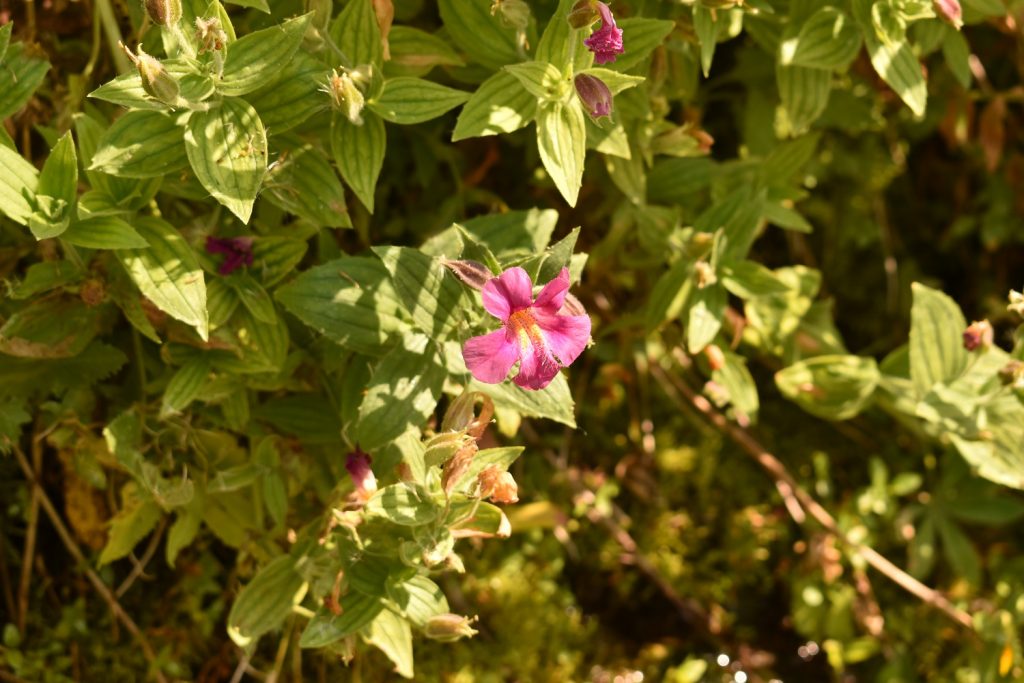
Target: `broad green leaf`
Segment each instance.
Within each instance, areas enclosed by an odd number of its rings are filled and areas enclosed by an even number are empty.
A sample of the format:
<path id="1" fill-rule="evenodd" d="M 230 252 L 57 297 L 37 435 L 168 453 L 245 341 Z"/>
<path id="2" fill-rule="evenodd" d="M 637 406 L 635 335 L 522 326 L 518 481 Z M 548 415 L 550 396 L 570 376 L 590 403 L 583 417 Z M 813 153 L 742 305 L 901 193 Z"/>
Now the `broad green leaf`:
<path id="1" fill-rule="evenodd" d="M 307 244 L 304 240 L 285 237 L 263 237 L 254 241 L 253 248 L 254 263 L 248 270 L 259 278 L 264 287 L 271 287 L 289 275 L 293 274 L 295 268 L 302 260 L 308 248 Z"/>
<path id="2" fill-rule="evenodd" d="M 504 70 L 512 74 L 528 92 L 543 103 L 553 103 L 563 101 L 573 88 L 572 82 L 565 78 L 553 64 L 537 61 L 530 61 L 505 66 Z"/>
<path id="3" fill-rule="evenodd" d="M 430 618 L 450 611 L 448 603 L 443 592 L 437 584 L 426 576 L 418 575 L 401 583 L 395 583 L 389 582 L 386 587 L 388 597 L 398 607 L 402 614 L 418 627 L 423 627 Z"/>
<path id="4" fill-rule="evenodd" d="M 692 290 L 692 301 L 689 308 L 686 332 L 688 349 L 691 354 L 696 354 L 713 341 L 721 328 L 727 302 L 727 295 L 726 290 L 721 284 L 714 284 Z"/>
<path id="5" fill-rule="evenodd" d="M 461 307 L 463 288 L 456 279 L 435 259 L 418 250 L 404 247 L 381 246 L 373 248 L 374 253 L 380 258 L 388 272 L 398 298 L 417 326 L 434 340 L 439 341 L 447 338 L 464 315 Z"/>
<path id="6" fill-rule="evenodd" d="M 110 216 L 103 216 L 74 222 L 60 237 L 71 245 L 94 249 L 135 249 L 147 247 L 148 243 L 132 226 L 123 219 Z"/>
<path id="7" fill-rule="evenodd" d="M 854 0 L 853 6 L 855 15 L 860 24 L 871 63 L 878 74 L 899 96 L 917 117 L 923 117 L 927 102 L 927 86 L 922 68 L 907 39 L 882 41 L 875 32 L 871 18 L 872 0 Z"/>
<path id="8" fill-rule="evenodd" d="M 238 595 L 233 604 L 227 620 L 228 632 L 233 641 L 241 647 L 245 647 L 265 633 L 279 627 L 291 613 L 294 606 L 300 602 L 305 593 L 306 584 L 301 574 L 296 570 L 296 560 L 287 554 L 274 559 L 260 570 Z"/>
<path id="9" fill-rule="evenodd" d="M 278 157 L 267 173 L 265 184 L 267 191 L 264 196 L 277 206 L 318 226 L 331 227 L 351 227 L 351 222 L 348 215 L 343 187 L 334 170 L 323 153 L 314 145 L 290 138 L 283 144 L 286 148 Z"/>
<path id="10" fill-rule="evenodd" d="M 481 383 L 472 379 L 468 386 L 469 390 L 481 392 L 491 397 L 497 405 L 513 410 L 525 417 L 535 417 L 547 419 L 575 428 L 576 427 L 574 402 L 564 374 L 560 372 L 545 389 L 537 391 L 527 391 L 508 381 L 495 385 Z"/>
<path id="11" fill-rule="evenodd" d="M 160 418 L 165 418 L 178 414 L 192 403 L 199 396 L 210 370 L 208 361 L 204 357 L 199 357 L 190 361 L 177 370 L 168 383 L 161 398 Z"/>
<path id="12" fill-rule="evenodd" d="M 245 99 L 252 104 L 269 134 L 279 134 L 299 125 L 328 106 L 329 100 L 321 90 L 325 69 L 320 61 L 302 52 L 298 52 L 285 67 L 273 69 L 272 80 L 246 95 Z"/>
<path id="13" fill-rule="evenodd" d="M 162 515 L 161 509 L 155 502 L 142 498 L 134 482 L 129 482 L 121 489 L 122 507 L 112 519 L 107 542 L 102 551 L 98 560 L 100 565 L 104 565 L 128 555 L 134 548 L 156 525 Z"/>
<path id="14" fill-rule="evenodd" d="M 29 216 L 33 213 L 33 209 L 23 195 L 24 192 L 34 195 L 38 185 L 38 172 L 34 166 L 19 155 L 16 151 L 0 145 L 0 212 L 21 225 L 26 225 Z"/>
<path id="15" fill-rule="evenodd" d="M 398 124 L 415 124 L 436 118 L 469 99 L 468 93 L 422 79 L 407 77 L 398 77 L 386 81 L 382 94 L 368 101 L 367 106 L 384 119 Z"/>
<path id="16" fill-rule="evenodd" d="M 620 72 L 628 71 L 640 65 L 656 48 L 660 46 L 675 26 L 674 22 L 667 20 L 639 17 L 627 17 L 617 21 L 619 27 L 623 32 L 623 42 L 625 53 L 618 56 L 616 61 L 605 66 L 609 69 Z"/>
<path id="17" fill-rule="evenodd" d="M 409 426 L 420 428 L 435 409 L 448 371 L 437 359 L 438 351 L 422 334 L 406 338 L 405 343 L 392 349 L 376 366 L 360 406 L 356 433 L 359 444 L 370 452 L 389 443 L 406 431 Z"/>
<path id="18" fill-rule="evenodd" d="M 490 69 L 498 69 L 504 65 L 522 60 L 525 56 L 517 47 L 514 29 L 503 26 L 499 18 L 491 12 L 491 0 L 439 0 L 438 4 L 442 20 L 445 28 L 458 47 L 468 54 L 473 60 Z"/>
<path id="19" fill-rule="evenodd" d="M 404 526 L 416 526 L 432 522 L 437 516 L 441 509 L 437 503 L 431 499 L 425 491 L 405 483 L 397 483 L 378 490 L 366 503 L 365 510 L 368 515 L 383 517 L 396 524 Z"/>
<path id="20" fill-rule="evenodd" d="M 788 183 L 812 158 L 817 148 L 820 138 L 819 134 L 813 133 L 798 137 L 792 140 L 783 142 L 775 147 L 762 163 L 760 174 L 765 183 L 770 184 Z"/>
<path id="21" fill-rule="evenodd" d="M 967 367 L 968 353 L 963 347 L 962 334 L 967 325 L 959 306 L 944 293 L 916 282 L 912 286 L 913 302 L 911 313 L 911 327 L 909 339 L 910 359 L 910 374 L 919 395 L 923 396 L 937 383 L 949 383 L 958 378 Z"/>
<path id="22" fill-rule="evenodd" d="M 45 58 L 30 55 L 25 43 L 15 43 L 7 48 L 5 56 L 0 57 L 0 122 L 23 108 L 43 81 L 51 65 Z"/>
<path id="23" fill-rule="evenodd" d="M 345 257 L 316 267 L 304 272 L 291 282 L 277 289 L 275 297 L 287 310 L 337 344 L 367 354 L 380 354 L 390 335 L 406 326 L 400 318 L 400 305 L 387 271 L 378 259 L 365 257 Z"/>
<path id="24" fill-rule="evenodd" d="M 261 322 L 275 324 L 277 320 L 277 316 L 272 299 L 263 287 L 253 278 L 249 274 L 236 272 L 222 279 L 235 293 L 241 302 L 256 319 Z"/>
<path id="25" fill-rule="evenodd" d="M 120 117 L 104 134 L 98 143 L 90 169 L 118 176 L 145 178 L 165 176 L 187 167 L 188 160 L 182 140 L 184 131 L 183 122 L 186 115 L 173 116 L 154 111 L 132 111 Z"/>
<path id="26" fill-rule="evenodd" d="M 107 82 L 89 94 L 89 97 L 113 103 L 132 110 L 144 110 L 167 111 L 171 108 L 165 103 L 153 97 L 143 88 L 140 76 L 135 68 Z M 206 74 L 196 73 L 194 65 L 183 59 L 162 60 L 163 66 L 169 75 L 178 81 L 180 99 L 196 108 L 203 106 L 198 104 L 211 96 L 215 89 L 212 79 Z"/>
<path id="27" fill-rule="evenodd" d="M 949 27 L 945 27 L 944 37 L 942 44 L 942 52 L 947 65 L 961 86 L 969 88 L 973 78 L 969 63 L 970 53 L 970 47 L 962 33 Z"/>
<path id="28" fill-rule="evenodd" d="M 330 141 L 333 158 L 345 182 L 371 214 L 374 210 L 374 193 L 386 150 L 386 133 L 384 121 L 371 113 L 364 113 L 362 125 L 353 124 L 345 116 L 333 116 Z"/>
<path id="29" fill-rule="evenodd" d="M 724 263 L 720 265 L 720 278 L 725 288 L 732 294 L 742 299 L 751 299 L 756 297 L 777 294 L 783 294 L 788 291 L 788 286 L 783 282 L 770 270 L 756 262 L 747 260 Z"/>
<path id="30" fill-rule="evenodd" d="M 141 249 L 127 249 L 118 251 L 117 256 L 129 275 L 145 296 L 159 308 L 173 317 L 195 327 L 200 337 L 206 341 L 208 334 L 208 316 L 206 306 L 206 289 L 203 273 L 192 250 L 175 228 L 161 219 L 153 217 L 136 218 L 135 226 L 141 236 L 151 246 Z"/>
<path id="31" fill-rule="evenodd" d="M 13 22 L 8 22 L 0 26 L 0 62 L 3 62 L 7 52 L 13 29 Z"/>
<path id="32" fill-rule="evenodd" d="M 169 528 L 165 551 L 165 558 L 169 566 L 173 568 L 177 557 L 181 550 L 190 545 L 198 533 L 202 522 L 201 506 L 194 501 L 193 503 L 179 510 L 175 521 Z"/>
<path id="33" fill-rule="evenodd" d="M 336 616 L 328 613 L 319 612 L 308 623 L 301 636 L 299 642 L 300 648 L 323 648 L 357 631 L 373 621 L 383 609 L 383 603 L 379 597 L 373 597 L 357 591 L 351 591 L 340 598 L 341 614 Z"/>
<path id="34" fill-rule="evenodd" d="M 551 65 L 560 68 L 568 74 L 592 64 L 593 56 L 582 42 L 586 34 L 581 30 L 575 29 L 564 18 L 568 16 L 574 4 L 574 0 L 560 0 L 537 45 L 534 57 L 537 62 Z"/>
<path id="35" fill-rule="evenodd" d="M 4 380 L 0 385 L 0 396 L 48 395 L 50 391 L 59 392 L 67 388 L 92 386 L 112 375 L 125 365 L 127 357 L 117 348 L 95 341 L 82 352 L 74 357 L 57 359 L 18 358 L 0 354 L 0 375 Z"/>
<path id="36" fill-rule="evenodd" d="M 648 299 L 645 316 L 647 330 L 652 331 L 659 328 L 664 323 L 677 317 L 682 311 L 693 288 L 693 262 L 685 258 L 680 258 L 666 272 L 661 275 L 655 283 Z"/>
<path id="37" fill-rule="evenodd" d="M 253 8 L 266 13 L 270 14 L 270 8 L 267 0 L 225 0 L 227 3 L 244 7 Z"/>
<path id="38" fill-rule="evenodd" d="M 759 409 L 759 398 L 756 384 L 747 367 L 747 362 L 745 358 L 729 351 L 723 351 L 725 362 L 721 368 L 712 371 L 712 380 L 721 385 L 726 391 L 735 410 L 741 413 L 751 421 L 756 422 Z"/>
<path id="39" fill-rule="evenodd" d="M 248 222 L 267 167 L 267 143 L 265 130 L 255 110 L 248 102 L 236 98 L 226 98 L 219 107 L 192 114 L 184 138 L 188 159 L 199 181 L 216 199 L 244 222 Z"/>
<path id="40" fill-rule="evenodd" d="M 64 134 L 53 148 L 45 161 L 39 177 L 37 192 L 63 201 L 70 208 L 77 197 L 78 163 L 73 140 L 70 131 Z"/>
<path id="41" fill-rule="evenodd" d="M 880 379 L 880 375 L 874 359 L 848 355 L 828 355 L 815 357 L 798 362 L 778 372 L 775 377 L 776 385 L 785 396 L 813 415 L 831 420 L 844 420 L 852 418 L 867 406 Z"/>
<path id="42" fill-rule="evenodd" d="M 369 64 L 380 66 L 382 62 L 382 42 L 379 27 L 371 0 L 351 0 L 337 17 L 331 28 L 331 37 L 350 61 L 352 67 Z"/>
<path id="43" fill-rule="evenodd" d="M 230 321 L 229 328 L 237 349 L 241 355 L 240 359 L 233 356 L 219 360 L 219 366 L 235 373 L 253 373 L 276 372 L 281 370 L 287 357 L 289 338 L 287 325 L 275 313 L 273 322 L 264 322 L 253 316 L 247 308 L 243 307 L 237 311 Z"/>
<path id="44" fill-rule="evenodd" d="M 546 170 L 560 192 L 570 206 L 575 206 L 582 180 L 586 143 L 585 115 L 577 97 L 568 101 L 540 107 L 537 114 L 537 140 L 541 159 Z"/>
<path id="45" fill-rule="evenodd" d="M 599 78 L 609 89 L 614 96 L 628 89 L 638 86 L 647 79 L 644 77 L 625 74 L 603 67 L 591 67 L 579 72 Z"/>
<path id="46" fill-rule="evenodd" d="M 271 399 L 252 409 L 252 417 L 265 421 L 284 433 L 295 436 L 307 444 L 337 444 L 342 425 L 336 412 L 325 397 L 311 394 L 294 394 Z"/>
<path id="47" fill-rule="evenodd" d="M 804 22 L 796 36 L 785 40 L 780 45 L 780 64 L 785 65 L 794 65 L 822 69 L 837 70 L 846 68 L 853 60 L 861 49 L 861 33 L 853 19 L 837 8 L 831 7 L 822 7 Z"/>
<path id="48" fill-rule="evenodd" d="M 406 678 L 413 678 L 414 674 L 413 663 L 413 648 L 411 627 L 408 622 L 402 617 L 388 609 L 383 609 L 370 624 L 364 634 L 367 642 L 379 648 L 393 663 L 398 674 Z"/>
<path id="49" fill-rule="evenodd" d="M 147 205 L 162 184 L 162 177 L 151 178 L 143 180 L 117 177 L 90 169 L 97 146 L 105 130 L 105 126 L 91 116 L 80 113 L 74 116 L 75 133 L 78 141 L 79 161 L 93 190 L 84 193 L 79 199 L 78 209 L 80 217 L 85 218 L 89 215 L 98 215 L 138 210 Z"/>
<path id="50" fill-rule="evenodd" d="M 481 84 L 468 100 L 460 113 L 452 138 L 453 142 L 468 138 L 510 133 L 524 127 L 534 120 L 537 110 L 537 99 L 526 90 L 515 76 L 503 70 L 494 74 Z"/>
<path id="51" fill-rule="evenodd" d="M 712 10 L 701 4 L 693 6 L 693 25 L 700 47 L 700 56 L 701 66 L 704 76 L 708 77 L 716 47 L 718 32 L 717 20 Z"/>
<path id="52" fill-rule="evenodd" d="M 308 26 L 311 14 L 307 14 L 289 20 L 280 25 L 251 33 L 228 45 L 222 77 L 217 84 L 217 89 L 223 96 L 238 96 L 255 91 L 266 83 L 267 73 L 285 67 L 296 53 Z"/>
<path id="53" fill-rule="evenodd" d="M 477 483 L 477 479 L 483 470 L 496 465 L 501 471 L 506 471 L 524 451 L 524 447 L 503 447 L 479 450 L 468 467 L 455 481 L 452 490 L 462 492 L 472 496 Z"/>
<path id="54" fill-rule="evenodd" d="M 408 26 L 392 26 L 388 38 L 391 59 L 384 64 L 385 74 L 389 76 L 423 76 L 436 66 L 464 66 L 464 62 L 452 48 L 449 42 L 439 36 Z"/>
<path id="55" fill-rule="evenodd" d="M 832 75 L 830 71 L 799 66 L 791 66 L 777 65 L 776 76 L 783 109 L 787 117 L 788 131 L 791 136 L 803 135 L 811 125 L 826 109 L 831 91 L 831 83 Z"/>
<path id="56" fill-rule="evenodd" d="M 980 585 L 982 576 L 981 559 L 968 537 L 959 527 L 956 523 L 948 519 L 943 515 L 937 515 L 936 520 L 936 526 L 943 544 L 943 553 L 956 575 L 965 579 L 974 586 Z"/>
<path id="57" fill-rule="evenodd" d="M 0 329 L 0 353 L 31 359 L 72 357 L 82 352 L 99 331 L 99 311 L 95 308 L 87 306 L 78 298 L 60 297 L 45 297 L 36 299 L 7 318 Z"/>

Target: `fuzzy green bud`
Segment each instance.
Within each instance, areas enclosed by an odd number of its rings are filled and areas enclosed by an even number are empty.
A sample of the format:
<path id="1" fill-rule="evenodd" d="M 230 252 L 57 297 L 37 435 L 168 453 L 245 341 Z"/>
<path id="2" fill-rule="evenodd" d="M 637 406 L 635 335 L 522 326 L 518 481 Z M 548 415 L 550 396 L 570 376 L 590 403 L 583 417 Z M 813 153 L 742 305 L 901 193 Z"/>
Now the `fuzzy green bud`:
<path id="1" fill-rule="evenodd" d="M 206 19 L 202 18 L 196 18 L 195 22 L 196 28 L 196 39 L 199 45 L 199 52 L 213 52 L 222 51 L 227 44 L 228 38 L 217 17 L 211 17 Z"/>
<path id="2" fill-rule="evenodd" d="M 359 85 L 369 79 L 364 77 L 361 70 L 357 69 L 352 71 L 344 69 L 339 73 L 337 69 L 333 70 L 329 78 L 326 90 L 331 98 L 334 108 L 344 114 L 353 124 L 362 125 L 361 113 L 365 105 L 365 97 Z"/>
<path id="3" fill-rule="evenodd" d="M 142 86 L 146 93 L 163 103 L 173 106 L 179 102 L 179 86 L 175 78 L 168 73 L 160 61 L 143 51 L 141 43 L 137 54 L 133 54 L 127 47 L 120 44 L 136 67 L 140 77 Z"/>
<path id="4" fill-rule="evenodd" d="M 424 628 L 425 635 L 429 638 L 445 642 L 453 642 L 465 637 L 471 637 L 478 632 L 470 626 L 474 619 L 451 613 L 447 613 L 430 618 Z"/>
<path id="5" fill-rule="evenodd" d="M 181 0 L 144 0 L 145 9 L 151 20 L 156 24 L 162 26 L 174 26 L 181 20 L 182 14 L 182 9 Z"/>

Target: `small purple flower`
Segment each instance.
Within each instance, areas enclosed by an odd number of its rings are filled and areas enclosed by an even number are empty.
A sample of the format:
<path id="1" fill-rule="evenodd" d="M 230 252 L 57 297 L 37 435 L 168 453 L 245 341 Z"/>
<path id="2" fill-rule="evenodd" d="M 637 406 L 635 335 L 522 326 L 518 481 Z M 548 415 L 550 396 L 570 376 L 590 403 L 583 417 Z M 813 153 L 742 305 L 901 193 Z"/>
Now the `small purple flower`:
<path id="1" fill-rule="evenodd" d="M 358 494 L 363 498 L 367 498 L 377 490 L 377 483 L 371 467 L 372 459 L 370 455 L 362 451 L 357 444 L 355 451 L 348 454 L 345 466 L 355 485 Z"/>
<path id="2" fill-rule="evenodd" d="M 206 251 L 211 254 L 222 254 L 227 256 L 217 270 L 222 275 L 228 275 L 240 267 L 253 265 L 253 255 L 252 251 L 253 237 L 219 238 L 208 236 L 205 245 Z"/>
<path id="3" fill-rule="evenodd" d="M 575 76 L 574 83 L 578 96 L 585 106 L 589 115 L 594 119 L 611 115 L 613 107 L 613 96 L 607 85 L 600 78 L 584 73 Z"/>
<path id="4" fill-rule="evenodd" d="M 517 385 L 530 390 L 543 389 L 553 380 L 561 367 L 567 367 L 582 353 L 590 338 L 591 322 L 588 315 L 568 315 L 562 313 L 569 286 L 569 271 L 564 267 L 557 277 L 545 285 L 535 300 L 532 294 L 532 281 L 524 268 L 512 267 L 487 282 L 482 289 L 483 304 L 488 313 L 502 321 L 502 329 L 469 339 L 463 347 L 463 357 L 470 372 L 478 381 L 494 384 L 503 382 L 516 361 L 520 362 L 519 371 L 514 380 Z"/>
<path id="5" fill-rule="evenodd" d="M 595 64 L 602 64 L 614 62 L 617 56 L 624 53 L 622 34 L 622 30 L 618 28 L 608 5 L 602 2 L 596 2 L 602 23 L 599 29 L 593 32 L 584 42 L 586 46 L 595 56 Z"/>

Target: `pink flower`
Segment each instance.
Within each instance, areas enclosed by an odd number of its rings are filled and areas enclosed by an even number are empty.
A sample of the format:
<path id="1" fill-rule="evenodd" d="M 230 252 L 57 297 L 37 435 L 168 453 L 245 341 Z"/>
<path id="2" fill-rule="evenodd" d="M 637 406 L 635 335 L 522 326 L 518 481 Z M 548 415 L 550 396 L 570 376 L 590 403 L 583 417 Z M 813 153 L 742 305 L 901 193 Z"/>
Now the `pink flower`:
<path id="1" fill-rule="evenodd" d="M 207 252 L 213 254 L 222 254 L 226 256 L 217 271 L 222 275 L 228 275 L 241 266 L 250 266 L 253 262 L 252 250 L 253 238 L 249 237 L 225 238 L 219 238 L 208 236 L 205 246 Z"/>
<path id="2" fill-rule="evenodd" d="M 610 117 L 613 109 L 613 96 L 607 85 L 600 79 L 588 74 L 582 73 L 575 76 L 574 82 L 577 93 L 580 99 L 584 104 L 591 118 Z"/>
<path id="3" fill-rule="evenodd" d="M 569 287 L 569 271 L 565 267 L 533 300 L 531 279 L 523 268 L 513 267 L 487 282 L 482 289 L 483 306 L 490 314 L 502 321 L 502 329 L 469 339 L 464 345 L 463 356 L 469 370 L 478 381 L 493 384 L 503 382 L 516 361 L 520 362 L 519 371 L 514 380 L 522 388 L 537 390 L 545 388 L 558 373 L 560 367 L 567 367 L 582 353 L 590 338 L 591 322 L 587 315 L 567 315 L 561 313 Z"/>
<path id="4" fill-rule="evenodd" d="M 584 42 L 586 46 L 595 56 L 594 60 L 596 64 L 615 62 L 617 55 L 624 53 L 622 34 L 622 30 L 618 28 L 610 9 L 604 2 L 598 2 L 597 7 L 602 23 L 600 28 L 592 33 Z"/>
<path id="5" fill-rule="evenodd" d="M 933 0 L 933 7 L 938 17 L 958 29 L 963 25 L 962 16 L 962 9 L 959 0 Z"/>
<path id="6" fill-rule="evenodd" d="M 345 466 L 355 485 L 358 494 L 366 499 L 377 490 L 377 483 L 371 467 L 372 460 L 371 456 L 361 450 L 357 444 L 355 451 L 348 454 Z"/>

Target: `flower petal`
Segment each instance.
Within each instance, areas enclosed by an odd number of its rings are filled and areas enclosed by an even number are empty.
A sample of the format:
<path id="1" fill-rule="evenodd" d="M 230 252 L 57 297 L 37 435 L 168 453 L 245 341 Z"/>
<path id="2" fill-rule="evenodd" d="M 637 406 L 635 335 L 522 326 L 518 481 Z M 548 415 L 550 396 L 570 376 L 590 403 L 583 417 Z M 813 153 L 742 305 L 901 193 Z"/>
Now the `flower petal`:
<path id="1" fill-rule="evenodd" d="M 506 270 L 500 275 L 486 282 L 481 291 L 484 308 L 492 315 L 503 321 L 507 320 L 510 314 L 516 311 L 530 306 L 532 302 L 532 282 L 526 271 L 520 267 L 513 267 Z"/>
<path id="2" fill-rule="evenodd" d="M 513 365 L 519 356 L 519 346 L 514 339 L 510 340 L 507 335 L 506 330 L 503 328 L 485 335 L 473 337 L 466 341 L 463 347 L 463 357 L 467 367 L 475 378 L 481 382 L 493 384 L 502 382 L 507 376 Z"/>
<path id="3" fill-rule="evenodd" d="M 541 339 L 521 347 L 521 362 L 519 372 L 513 381 L 524 389 L 537 390 L 545 388 L 559 372 L 559 365 L 549 349 Z"/>
<path id="4" fill-rule="evenodd" d="M 535 315 L 536 320 L 544 335 L 545 341 L 549 350 L 563 366 L 567 366 L 574 362 L 586 347 L 590 337 L 591 327 L 591 321 L 588 315 L 571 316 L 567 315 Z"/>
<path id="5" fill-rule="evenodd" d="M 558 275 L 544 286 L 533 305 L 534 309 L 553 316 L 562 308 L 570 283 L 570 276 L 568 268 L 563 268 Z"/>

